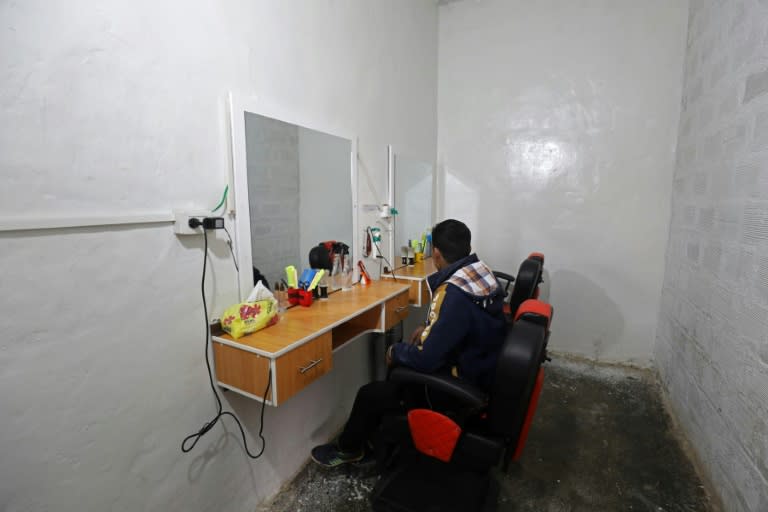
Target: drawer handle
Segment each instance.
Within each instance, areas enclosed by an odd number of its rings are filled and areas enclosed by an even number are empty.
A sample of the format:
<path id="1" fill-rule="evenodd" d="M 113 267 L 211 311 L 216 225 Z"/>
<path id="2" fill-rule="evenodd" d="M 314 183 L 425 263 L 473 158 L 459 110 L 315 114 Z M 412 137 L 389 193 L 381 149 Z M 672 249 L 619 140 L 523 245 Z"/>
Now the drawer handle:
<path id="1" fill-rule="evenodd" d="M 408 309 L 408 306 L 402 306 L 395 309 L 395 313 L 400 313 Z"/>
<path id="2" fill-rule="evenodd" d="M 310 362 L 311 363 L 304 367 L 300 367 L 299 370 L 300 374 L 304 374 L 305 373 L 322 362 L 323 358 L 319 358 L 319 359 L 310 361 Z"/>

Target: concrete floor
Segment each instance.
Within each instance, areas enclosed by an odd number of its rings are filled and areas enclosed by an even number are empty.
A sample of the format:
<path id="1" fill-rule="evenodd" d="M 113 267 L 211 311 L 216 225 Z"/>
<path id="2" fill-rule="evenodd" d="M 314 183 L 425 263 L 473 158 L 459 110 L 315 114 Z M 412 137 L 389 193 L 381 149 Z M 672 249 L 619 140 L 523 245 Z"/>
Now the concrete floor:
<path id="1" fill-rule="evenodd" d="M 545 386 L 527 445 L 521 460 L 506 475 L 497 473 L 501 489 L 498 510 L 502 512 L 636 511 L 673 512 L 716 512 L 720 510 L 710 499 L 681 445 L 659 398 L 659 391 L 646 373 L 629 369 L 594 365 L 555 357 L 555 361 L 547 365 Z M 320 511 L 354 512 L 371 510 L 368 499 L 377 477 L 366 476 L 354 468 L 324 469 L 310 463 L 300 473 L 273 501 L 259 508 L 257 512 Z"/>

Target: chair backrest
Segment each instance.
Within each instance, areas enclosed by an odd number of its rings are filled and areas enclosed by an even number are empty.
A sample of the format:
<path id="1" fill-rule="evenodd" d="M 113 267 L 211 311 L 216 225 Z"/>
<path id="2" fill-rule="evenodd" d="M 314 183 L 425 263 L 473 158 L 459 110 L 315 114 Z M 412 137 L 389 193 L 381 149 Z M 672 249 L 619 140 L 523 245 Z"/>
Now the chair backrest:
<path id="1" fill-rule="evenodd" d="M 521 317 L 510 329 L 500 352 L 488 409 L 487 424 L 492 434 L 502 436 L 510 441 L 516 440 L 524 423 L 530 400 L 543 359 L 548 328 L 538 323 Z"/>
<path id="2" fill-rule="evenodd" d="M 541 281 L 542 277 L 542 260 L 535 258 L 528 258 L 521 263 L 510 299 L 510 317 L 514 318 L 519 307 L 524 301 L 535 297 L 537 288 Z"/>
<path id="3" fill-rule="evenodd" d="M 545 258 L 543 253 L 539 252 L 533 252 L 529 254 L 528 259 L 535 259 L 540 261 L 543 267 Z"/>

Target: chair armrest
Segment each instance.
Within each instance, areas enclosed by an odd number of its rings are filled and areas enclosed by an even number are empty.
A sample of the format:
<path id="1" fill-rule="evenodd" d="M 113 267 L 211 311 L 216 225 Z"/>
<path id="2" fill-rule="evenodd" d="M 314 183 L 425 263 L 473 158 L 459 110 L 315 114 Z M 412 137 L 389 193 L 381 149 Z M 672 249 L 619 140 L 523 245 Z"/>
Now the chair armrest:
<path id="1" fill-rule="evenodd" d="M 493 274 L 498 278 L 500 278 L 510 283 L 514 282 L 515 278 L 515 277 L 507 273 L 500 271 L 495 271 L 494 269 Z"/>
<path id="2" fill-rule="evenodd" d="M 407 384 L 420 384 L 448 395 L 459 402 L 460 405 L 474 409 L 481 409 L 488 405 L 488 396 L 476 386 L 470 383 L 448 375 L 427 374 L 405 367 L 396 367 L 391 372 L 389 378 L 392 381 Z"/>
<path id="3" fill-rule="evenodd" d="M 515 277 L 507 273 L 500 271 L 493 271 L 494 276 L 498 279 L 506 281 L 506 285 L 503 287 L 505 295 L 505 298 L 508 294 L 510 285 L 515 281 Z"/>

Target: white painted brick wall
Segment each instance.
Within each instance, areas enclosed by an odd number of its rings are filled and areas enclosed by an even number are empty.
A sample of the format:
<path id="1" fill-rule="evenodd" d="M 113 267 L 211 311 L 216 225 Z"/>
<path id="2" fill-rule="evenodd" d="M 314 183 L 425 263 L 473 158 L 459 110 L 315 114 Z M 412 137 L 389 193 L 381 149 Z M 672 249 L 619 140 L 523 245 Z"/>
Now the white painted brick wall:
<path id="1" fill-rule="evenodd" d="M 728 511 L 767 511 L 768 503 L 768 0 L 692 0 L 691 8 L 676 170 L 674 180 L 671 224 L 655 358 L 664 385 L 677 414 Z"/>

